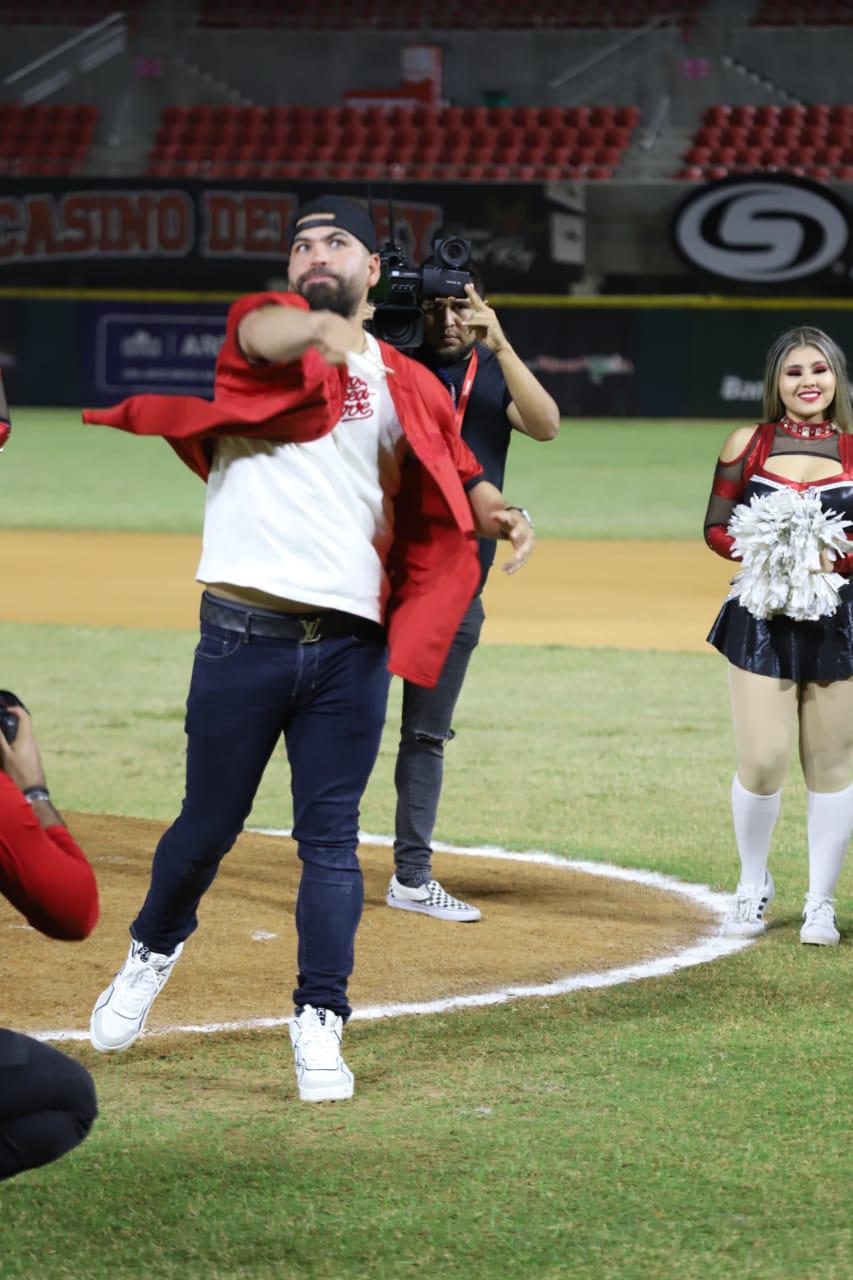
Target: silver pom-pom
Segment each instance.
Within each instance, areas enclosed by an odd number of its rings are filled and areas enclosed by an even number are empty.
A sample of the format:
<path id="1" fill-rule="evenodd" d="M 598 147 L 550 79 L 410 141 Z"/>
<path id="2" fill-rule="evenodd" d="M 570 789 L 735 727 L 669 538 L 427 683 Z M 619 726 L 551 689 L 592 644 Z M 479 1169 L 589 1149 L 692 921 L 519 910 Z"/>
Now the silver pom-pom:
<path id="1" fill-rule="evenodd" d="M 755 618 L 766 619 L 782 613 L 798 621 L 813 621 L 834 614 L 839 602 L 839 590 L 846 580 L 839 574 L 821 571 L 821 551 L 825 550 L 835 555 L 846 555 L 850 550 L 844 530 L 853 524 L 833 511 L 822 507 L 819 494 L 814 488 L 802 491 L 784 487 L 735 507 L 727 530 L 734 537 L 733 552 L 742 558 L 743 568 L 734 579 L 732 592 Z"/>

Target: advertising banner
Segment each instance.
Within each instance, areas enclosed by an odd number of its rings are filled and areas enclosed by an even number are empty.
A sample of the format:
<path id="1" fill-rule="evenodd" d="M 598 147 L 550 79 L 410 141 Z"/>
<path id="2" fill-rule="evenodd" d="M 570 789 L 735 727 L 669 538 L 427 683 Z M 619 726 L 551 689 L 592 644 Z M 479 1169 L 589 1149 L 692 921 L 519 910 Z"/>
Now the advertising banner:
<path id="1" fill-rule="evenodd" d="M 565 416 L 628 417 L 638 413 L 639 382 L 636 364 L 636 330 L 634 313 L 630 311 L 547 308 L 539 309 L 508 307 L 500 313 L 506 333 L 521 357 L 554 398 Z"/>
<path id="2" fill-rule="evenodd" d="M 853 307 L 777 306 L 652 306 L 639 304 L 610 307 L 500 305 L 497 310 L 510 342 L 556 400 L 564 417 L 610 417 L 731 418 L 747 423 L 759 420 L 765 352 L 780 333 L 806 323 L 827 331 L 845 351 L 853 354 Z M 224 333 L 228 303 L 144 302 L 129 298 L 106 302 L 41 299 L 6 300 L 0 307 L 0 363 L 11 404 L 104 405 L 141 392 L 212 395 L 215 361 Z"/>
<path id="3" fill-rule="evenodd" d="M 226 305 L 167 306 L 135 303 L 130 305 L 86 306 L 86 326 L 92 345 L 90 366 L 92 391 L 100 400 L 111 398 L 117 399 L 142 391 L 157 393 L 179 392 L 209 397 L 213 395 L 215 361 L 225 334 Z"/>
<path id="4" fill-rule="evenodd" d="M 324 193 L 318 184 L 256 185 L 149 180 L 107 183 L 84 179 L 5 179 L 0 180 L 0 286 L 104 287 L 248 292 L 281 284 L 286 274 L 286 225 L 300 202 Z M 471 240 L 474 258 L 492 290 L 523 292 L 564 292 L 584 271 L 584 193 L 579 184 L 406 184 L 394 190 L 390 211 L 385 183 L 373 192 L 373 214 L 381 242 L 388 238 L 391 215 L 394 235 L 415 265 L 427 258 L 433 237 L 440 228 Z M 368 204 L 366 184 L 333 183 L 334 191 Z"/>

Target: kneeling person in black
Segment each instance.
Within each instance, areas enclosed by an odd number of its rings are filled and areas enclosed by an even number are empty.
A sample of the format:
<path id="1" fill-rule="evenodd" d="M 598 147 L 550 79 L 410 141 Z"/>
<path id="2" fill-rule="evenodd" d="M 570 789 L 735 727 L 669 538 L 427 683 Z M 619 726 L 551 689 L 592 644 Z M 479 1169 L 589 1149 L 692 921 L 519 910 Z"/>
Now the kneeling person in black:
<path id="1" fill-rule="evenodd" d="M 495 311 L 481 298 L 474 285 L 467 285 L 467 299 L 439 299 L 424 308 L 424 345 L 415 355 L 437 375 L 453 398 L 462 436 L 483 468 L 486 479 L 502 489 L 507 455 L 513 428 L 539 442 L 555 439 L 559 429 L 559 407 L 508 343 Z M 387 905 L 459 922 L 479 920 L 480 909 L 449 894 L 431 874 L 431 845 L 442 785 L 445 744 L 454 736 L 451 723 L 473 650 L 477 646 L 484 619 L 482 591 L 495 556 L 496 542 L 480 538 L 479 549 L 482 573 L 480 585 L 459 627 L 436 687 L 429 689 L 404 681 L 401 733 L 395 773 L 397 799 L 394 848 L 395 868 L 386 897 Z"/>

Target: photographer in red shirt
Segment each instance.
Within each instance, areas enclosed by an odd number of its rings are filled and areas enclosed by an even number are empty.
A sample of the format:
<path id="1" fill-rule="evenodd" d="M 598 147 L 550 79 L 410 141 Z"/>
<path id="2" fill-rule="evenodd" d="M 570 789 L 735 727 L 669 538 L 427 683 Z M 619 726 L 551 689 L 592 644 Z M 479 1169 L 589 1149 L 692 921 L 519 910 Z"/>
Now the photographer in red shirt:
<path id="1" fill-rule="evenodd" d="M 52 805 L 29 714 L 13 694 L 0 692 L 0 893 L 23 914 L 31 926 L 50 937 L 69 941 L 87 938 L 99 918 L 97 886 L 91 866 Z M 0 1027 L 0 1181 L 59 1158 L 85 1139 L 98 1112 L 92 1076 L 79 1063 L 54 1049 L 27 1036 Z"/>

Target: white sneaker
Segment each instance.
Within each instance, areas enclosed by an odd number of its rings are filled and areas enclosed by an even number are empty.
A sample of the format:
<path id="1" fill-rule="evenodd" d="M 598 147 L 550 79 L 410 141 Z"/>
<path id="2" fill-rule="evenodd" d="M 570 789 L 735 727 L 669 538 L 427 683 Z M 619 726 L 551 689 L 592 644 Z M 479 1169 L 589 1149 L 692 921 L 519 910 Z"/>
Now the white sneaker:
<path id="1" fill-rule="evenodd" d="M 765 910 L 775 896 L 775 884 L 768 870 L 765 874 L 764 886 L 738 884 L 731 909 L 724 922 L 723 932 L 726 936 L 741 937 L 756 937 L 762 935 L 766 929 L 764 917 Z"/>
<path id="2" fill-rule="evenodd" d="M 464 922 L 474 922 L 482 917 L 479 909 L 451 895 L 434 879 L 416 889 L 402 885 L 394 874 L 390 881 L 386 896 L 386 904 L 391 907 L 423 913 L 437 919 Z"/>
<path id="3" fill-rule="evenodd" d="M 837 946 L 840 941 L 840 934 L 836 926 L 835 899 L 831 897 L 817 897 L 810 894 L 806 896 L 803 914 L 803 925 L 800 932 L 800 943 L 830 946 Z"/>
<path id="4" fill-rule="evenodd" d="M 341 1057 L 341 1046 L 343 1019 L 330 1010 L 306 1005 L 290 1022 L 290 1034 L 293 1047 L 298 1088 L 301 1100 L 312 1102 L 350 1098 L 353 1094 L 354 1076 Z"/>
<path id="5" fill-rule="evenodd" d="M 183 949 L 183 943 L 179 943 L 171 954 L 163 954 L 150 951 L 143 943 L 132 940 L 126 961 L 111 983 L 99 996 L 92 1013 L 90 1025 L 90 1039 L 94 1048 L 102 1053 L 122 1051 L 129 1047 L 141 1034 L 152 1003 L 166 982 Z"/>

